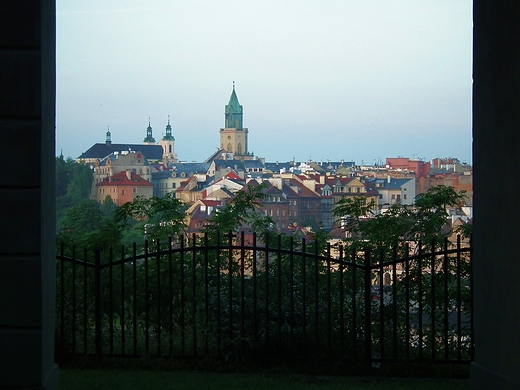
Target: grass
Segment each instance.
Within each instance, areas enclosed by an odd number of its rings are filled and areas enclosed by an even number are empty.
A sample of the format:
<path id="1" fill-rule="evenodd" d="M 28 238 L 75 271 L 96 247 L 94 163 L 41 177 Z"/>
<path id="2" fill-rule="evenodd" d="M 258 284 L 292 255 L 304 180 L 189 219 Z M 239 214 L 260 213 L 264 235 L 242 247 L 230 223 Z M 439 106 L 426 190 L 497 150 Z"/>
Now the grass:
<path id="1" fill-rule="evenodd" d="M 92 369 L 85 370 L 75 369 L 60 369 L 60 390 L 156 390 L 178 389 L 185 390 L 228 390 L 232 389 L 257 390 L 263 389 L 276 390 L 315 390 L 319 389 L 332 390 L 364 390 L 368 389 L 389 390 L 399 390 L 403 389 L 426 390 L 440 389 L 447 390 L 468 390 L 470 385 L 468 380 L 452 379 L 423 379 L 401 378 L 371 378 L 323 376 L 314 376 L 283 374 L 251 373 L 210 373 L 191 371 L 151 371 Z"/>

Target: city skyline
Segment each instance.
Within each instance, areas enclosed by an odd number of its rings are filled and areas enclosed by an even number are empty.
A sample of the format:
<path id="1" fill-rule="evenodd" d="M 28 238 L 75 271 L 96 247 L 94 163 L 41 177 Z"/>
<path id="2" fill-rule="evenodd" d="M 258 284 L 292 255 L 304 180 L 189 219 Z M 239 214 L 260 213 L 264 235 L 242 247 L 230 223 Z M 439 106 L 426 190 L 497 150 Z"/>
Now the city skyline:
<path id="1" fill-rule="evenodd" d="M 358 4 L 352 1 L 307 2 L 250 2 L 241 5 L 225 1 L 207 2 L 163 1 L 91 1 L 87 3 L 57 0 L 57 152 L 75 158 L 95 143 L 103 142 L 109 126 L 114 143 L 142 143 L 150 119 L 155 139 L 163 137 L 169 114 L 176 142 L 175 151 L 182 161 L 203 161 L 219 146 L 219 129 L 224 126 L 224 111 L 235 80 L 238 99 L 244 108 L 244 126 L 249 129 L 249 150 L 269 161 L 343 159 L 368 164 L 398 156 L 429 160 L 436 157 L 456 157 L 471 164 L 471 58 L 472 22 L 470 1 L 433 1 L 417 2 L 401 0 L 389 4 L 371 0 Z"/>

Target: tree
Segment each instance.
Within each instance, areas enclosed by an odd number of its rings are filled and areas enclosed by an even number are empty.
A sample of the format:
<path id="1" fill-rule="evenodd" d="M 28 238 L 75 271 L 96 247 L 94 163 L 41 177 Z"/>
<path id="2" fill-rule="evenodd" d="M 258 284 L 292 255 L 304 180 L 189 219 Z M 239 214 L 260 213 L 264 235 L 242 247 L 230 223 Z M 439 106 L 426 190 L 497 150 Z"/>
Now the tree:
<path id="1" fill-rule="evenodd" d="M 93 177 L 93 173 L 89 166 L 83 164 L 79 164 L 69 157 L 65 160 L 62 154 L 56 158 L 56 219 L 59 221 L 64 214 L 66 209 L 78 204 L 84 200 L 89 198 L 92 187 Z"/>
<path id="2" fill-rule="evenodd" d="M 136 197 L 133 202 L 128 202 L 123 205 L 115 212 L 114 217 L 115 222 L 127 228 L 132 228 L 138 230 L 143 236 L 145 235 L 150 239 L 155 240 L 166 239 L 177 235 L 183 232 L 185 228 L 184 218 L 185 206 L 182 201 L 176 199 L 174 193 L 168 193 L 163 198 L 153 197 L 149 198 L 141 197 Z"/>
<path id="3" fill-rule="evenodd" d="M 443 238 L 453 233 L 444 229 L 447 224 L 448 212 L 449 208 L 462 206 L 466 199 L 465 191 L 458 191 L 448 186 L 440 185 L 431 188 L 425 193 L 416 196 L 414 204 L 410 205 L 394 204 L 390 206 L 386 212 L 376 215 L 372 213 L 373 204 L 367 204 L 364 197 L 344 198 L 338 202 L 334 211 L 334 215 L 342 217 L 345 222 L 345 229 L 349 231 L 351 237 L 346 241 L 359 247 L 368 245 L 374 248 L 387 248 L 400 244 L 404 241 L 412 241 L 416 243 L 420 241 L 429 243 L 435 241 L 440 244 Z"/>
<path id="4" fill-rule="evenodd" d="M 73 244 L 79 247 L 90 249 L 96 246 L 99 236 L 100 231 L 103 227 L 105 221 L 105 217 L 96 201 L 89 200 L 85 200 L 67 209 L 58 223 L 58 241 L 62 241 L 66 243 Z"/>
<path id="5" fill-rule="evenodd" d="M 270 231 L 273 225 L 273 221 L 270 217 L 261 215 L 257 212 L 260 205 L 260 200 L 265 198 L 265 194 L 262 192 L 265 188 L 265 184 L 255 185 L 249 184 L 243 188 L 222 208 L 217 210 L 210 220 L 204 232 L 214 235 L 218 233 L 226 233 L 230 231 L 236 231 L 242 227 L 248 226 L 254 231 L 264 234 Z"/>

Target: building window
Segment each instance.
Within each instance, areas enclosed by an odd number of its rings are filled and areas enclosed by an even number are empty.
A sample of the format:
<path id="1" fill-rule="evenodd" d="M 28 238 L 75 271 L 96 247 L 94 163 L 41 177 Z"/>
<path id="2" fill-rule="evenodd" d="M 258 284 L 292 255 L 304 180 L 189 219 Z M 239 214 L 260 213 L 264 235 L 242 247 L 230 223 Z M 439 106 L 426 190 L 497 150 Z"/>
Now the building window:
<path id="1" fill-rule="evenodd" d="M 125 191 L 124 188 L 121 192 L 122 195 L 125 195 Z"/>
<path id="2" fill-rule="evenodd" d="M 379 194 L 379 199 L 383 199 L 383 195 L 381 194 Z"/>
<path id="3" fill-rule="evenodd" d="M 392 194 L 391 197 L 392 200 L 395 200 L 395 194 Z"/>
<path id="4" fill-rule="evenodd" d="M 174 183 L 176 182 L 172 183 L 172 188 L 176 188 L 176 183 Z"/>
<path id="5" fill-rule="evenodd" d="M 407 194 L 404 194 L 404 198 L 406 201 L 407 197 Z"/>
<path id="6" fill-rule="evenodd" d="M 133 188 L 133 193 L 136 194 L 137 192 L 137 188 Z"/>

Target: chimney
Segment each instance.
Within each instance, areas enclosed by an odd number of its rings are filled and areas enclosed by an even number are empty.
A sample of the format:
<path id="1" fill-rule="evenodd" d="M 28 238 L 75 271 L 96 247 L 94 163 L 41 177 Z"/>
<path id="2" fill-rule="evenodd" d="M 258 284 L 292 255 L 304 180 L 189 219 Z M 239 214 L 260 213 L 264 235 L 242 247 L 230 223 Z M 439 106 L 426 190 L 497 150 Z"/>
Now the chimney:
<path id="1" fill-rule="evenodd" d="M 126 169 L 126 176 L 128 180 L 132 180 L 131 174 L 131 170 L 130 169 Z"/>

